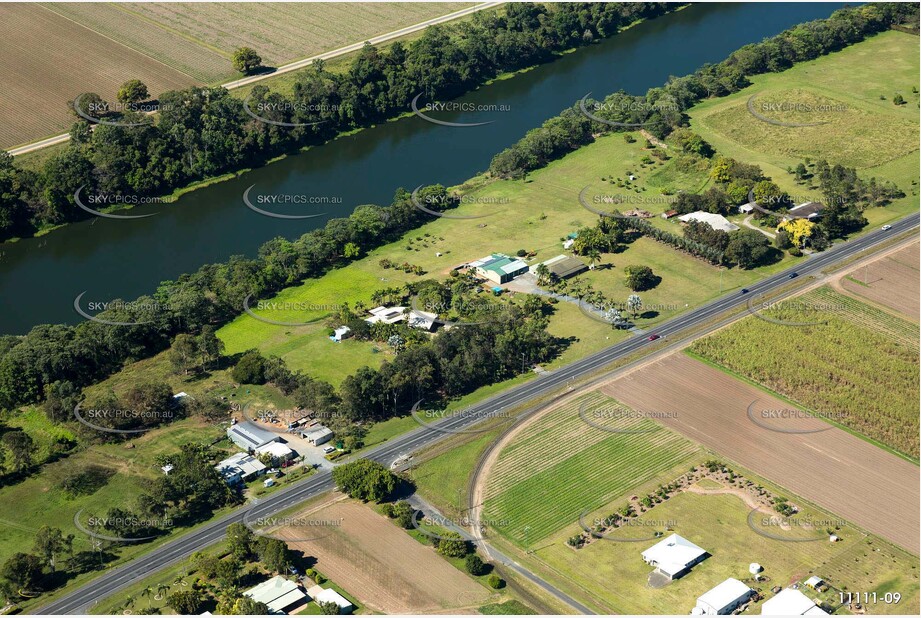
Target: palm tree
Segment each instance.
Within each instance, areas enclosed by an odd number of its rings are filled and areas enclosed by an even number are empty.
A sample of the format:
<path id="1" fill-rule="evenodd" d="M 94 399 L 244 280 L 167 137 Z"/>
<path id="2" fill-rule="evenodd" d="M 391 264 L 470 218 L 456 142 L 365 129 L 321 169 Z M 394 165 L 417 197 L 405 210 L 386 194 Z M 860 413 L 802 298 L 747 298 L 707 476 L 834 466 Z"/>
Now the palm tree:
<path id="1" fill-rule="evenodd" d="M 148 600 L 148 608 L 151 608 L 152 604 L 152 598 L 151 598 L 154 594 L 154 589 L 148 585 L 141 593 L 141 597 L 146 597 Z"/>
<path id="2" fill-rule="evenodd" d="M 596 262 L 600 261 L 601 257 L 601 253 L 597 248 L 591 247 L 586 253 L 586 257 L 590 258 L 590 269 L 594 269 Z"/>
<path id="3" fill-rule="evenodd" d="M 538 285 L 545 285 L 550 276 L 550 272 L 548 268 L 543 262 L 536 267 L 535 272 L 537 276 L 537 281 Z"/>
<path id="4" fill-rule="evenodd" d="M 170 585 L 163 583 L 159 583 L 156 587 L 156 595 L 154 598 L 157 600 L 164 600 L 166 593 L 168 593 L 171 587 Z"/>

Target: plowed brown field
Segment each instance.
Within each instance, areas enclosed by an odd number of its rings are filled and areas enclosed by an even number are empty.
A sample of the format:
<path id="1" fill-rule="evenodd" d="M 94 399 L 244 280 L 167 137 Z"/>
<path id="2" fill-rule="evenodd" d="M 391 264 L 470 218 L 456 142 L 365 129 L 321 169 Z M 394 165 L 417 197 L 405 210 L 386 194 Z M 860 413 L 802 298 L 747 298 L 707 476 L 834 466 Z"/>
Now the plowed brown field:
<path id="1" fill-rule="evenodd" d="M 616 380 L 601 390 L 635 410 L 650 413 L 662 410 L 678 410 L 674 418 L 661 419 L 662 423 L 721 454 L 725 457 L 837 515 L 914 553 L 919 553 L 919 467 L 852 435 L 813 418 L 769 419 L 762 415 L 763 410 L 791 410 L 793 406 L 731 376 L 679 352 Z M 750 405 L 757 422 L 748 417 Z M 801 432 L 787 433 L 776 429 Z"/>
<path id="2" fill-rule="evenodd" d="M 35 4 L 0 4 L 0 57 L 2 61 L 3 87 L 0 91 L 0 147 L 4 148 L 68 130 L 76 118 L 67 103 L 84 92 L 95 92 L 108 101 L 114 101 L 119 85 L 136 77 L 144 82 L 152 95 L 189 86 L 196 82 L 193 78 Z"/>
<path id="3" fill-rule="evenodd" d="M 921 311 L 921 268 L 919 268 L 919 243 L 915 242 L 898 251 L 848 273 L 840 281 L 842 287 L 850 293 L 895 310 L 911 320 L 918 322 Z"/>
<path id="4" fill-rule="evenodd" d="M 316 569 L 357 598 L 359 602 L 379 613 L 394 614 L 436 613 L 448 609 L 482 605 L 491 597 L 488 590 L 439 556 L 432 547 L 419 543 L 394 524 L 367 506 L 343 499 L 317 511 L 311 508 L 310 519 L 341 520 L 341 525 L 331 528 L 334 532 L 322 538 L 310 541 L 287 540 L 289 546 L 317 559 Z M 282 539 L 302 538 L 303 530 L 283 528 L 272 533 Z"/>

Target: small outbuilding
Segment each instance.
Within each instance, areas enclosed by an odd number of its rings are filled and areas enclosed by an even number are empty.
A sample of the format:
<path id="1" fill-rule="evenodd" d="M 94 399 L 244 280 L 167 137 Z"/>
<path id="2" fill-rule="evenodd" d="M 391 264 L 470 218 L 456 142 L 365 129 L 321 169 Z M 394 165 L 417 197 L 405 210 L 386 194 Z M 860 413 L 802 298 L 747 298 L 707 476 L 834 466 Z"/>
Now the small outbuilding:
<path id="1" fill-rule="evenodd" d="M 825 583 L 820 577 L 816 576 L 811 576 L 805 581 L 805 585 L 813 589 L 818 589 Z"/>
<path id="2" fill-rule="evenodd" d="M 302 437 L 315 446 L 323 444 L 331 440 L 334 434 L 331 430 L 324 426 L 320 425 L 317 425 L 301 433 Z"/>
<path id="3" fill-rule="evenodd" d="M 699 597 L 696 604 L 694 613 L 698 615 L 728 615 L 744 604 L 749 601 L 754 591 L 741 581 L 733 578 L 729 578 Z"/>
<path id="4" fill-rule="evenodd" d="M 810 599 L 800 591 L 790 588 L 781 591 L 773 597 L 763 603 L 761 609 L 761 615 L 789 616 L 808 615 L 827 615 L 827 612 L 818 607 L 814 601 Z"/>
<path id="5" fill-rule="evenodd" d="M 546 267 L 552 275 L 559 279 L 566 279 L 588 270 L 588 266 L 579 259 L 561 254 L 542 263 Z M 536 271 L 536 266 L 530 269 Z"/>
<path id="6" fill-rule="evenodd" d="M 308 595 L 317 603 L 334 603 L 339 606 L 339 614 L 350 613 L 353 609 L 353 604 L 340 594 L 334 590 L 329 588 L 325 589 L 318 584 L 308 589 Z"/>
<path id="7" fill-rule="evenodd" d="M 338 343 L 351 335 L 351 329 L 347 326 L 344 325 L 334 329 L 333 335 L 329 338 Z"/>
<path id="8" fill-rule="evenodd" d="M 702 211 L 696 211 L 678 217 L 679 221 L 686 223 L 693 221 L 707 224 L 713 229 L 728 232 L 736 231 L 740 228 L 721 215 Z"/>

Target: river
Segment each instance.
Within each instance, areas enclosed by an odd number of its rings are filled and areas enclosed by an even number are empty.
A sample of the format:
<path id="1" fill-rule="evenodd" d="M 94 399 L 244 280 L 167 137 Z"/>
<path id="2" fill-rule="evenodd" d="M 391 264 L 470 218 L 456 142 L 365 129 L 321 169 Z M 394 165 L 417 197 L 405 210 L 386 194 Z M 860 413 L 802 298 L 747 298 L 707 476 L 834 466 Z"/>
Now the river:
<path id="1" fill-rule="evenodd" d="M 412 116 L 371 128 L 223 182 L 184 195 L 174 203 L 138 206 L 127 214 L 158 213 L 144 219 L 120 220 L 98 218 L 65 227 L 42 237 L 0 245 L 0 333 L 22 334 L 39 323 L 75 323 L 82 319 L 74 310 L 74 298 L 84 291 L 83 304 L 152 293 L 160 282 L 236 254 L 252 256 L 263 242 L 275 236 L 295 238 L 333 218 L 347 215 L 360 203 L 388 204 L 396 188 L 435 183 L 455 185 L 488 168 L 492 156 L 520 138 L 524 133 L 591 91 L 596 99 L 621 88 L 636 95 L 665 82 L 670 75 L 685 75 L 705 63 L 719 62 L 737 48 L 775 34 L 799 22 L 828 16 L 840 3 L 749 3 L 741 4 L 702 4 L 644 23 L 593 46 L 566 55 L 556 61 L 472 92 L 458 101 L 479 106 L 495 106 L 488 111 L 431 112 L 432 118 L 459 123 L 493 122 L 487 126 L 443 127 Z M 252 185 L 250 201 L 261 208 L 289 214 L 308 212 L 322 216 L 297 220 L 266 217 L 247 208 L 241 196 Z M 257 202 L 257 196 L 312 196 L 330 203 L 276 206 Z"/>

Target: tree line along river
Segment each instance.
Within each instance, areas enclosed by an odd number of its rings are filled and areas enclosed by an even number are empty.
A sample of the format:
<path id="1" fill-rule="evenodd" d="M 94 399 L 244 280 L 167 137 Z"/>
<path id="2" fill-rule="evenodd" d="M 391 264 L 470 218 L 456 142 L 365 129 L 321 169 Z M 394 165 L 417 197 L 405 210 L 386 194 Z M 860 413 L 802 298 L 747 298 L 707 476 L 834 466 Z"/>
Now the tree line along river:
<path id="1" fill-rule="evenodd" d="M 702 4 L 643 23 L 613 37 L 506 80 L 498 81 L 458 99 L 462 111 L 433 111 L 426 114 L 443 121 L 458 123 L 492 122 L 487 125 L 464 127 L 436 125 L 414 116 L 376 126 L 228 180 L 188 193 L 170 204 L 147 204 L 133 208 L 129 215 L 157 214 L 146 218 L 120 220 L 99 218 L 70 225 L 44 236 L 0 245 L 0 333 L 21 334 L 40 323 L 75 323 L 82 319 L 74 310 L 74 298 L 85 291 L 84 302 L 104 302 L 114 298 L 129 300 L 152 292 L 160 282 L 236 254 L 253 255 L 263 242 L 277 236 L 296 238 L 333 218 L 346 216 L 360 203 L 388 204 L 398 187 L 412 188 L 422 184 L 455 185 L 488 168 L 491 157 L 590 91 L 597 100 L 619 88 L 636 95 L 709 62 L 717 63 L 738 47 L 766 38 L 800 22 L 827 17 L 844 3 L 748 3 L 744 4 Z M 278 219 L 261 215 L 246 207 L 242 196 L 250 186 L 250 203 L 273 212 L 320 215 L 309 219 Z M 287 199 L 287 204 L 269 204 L 270 199 Z"/>

